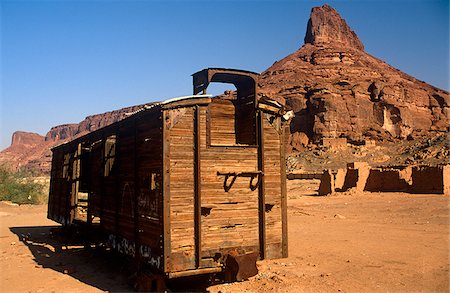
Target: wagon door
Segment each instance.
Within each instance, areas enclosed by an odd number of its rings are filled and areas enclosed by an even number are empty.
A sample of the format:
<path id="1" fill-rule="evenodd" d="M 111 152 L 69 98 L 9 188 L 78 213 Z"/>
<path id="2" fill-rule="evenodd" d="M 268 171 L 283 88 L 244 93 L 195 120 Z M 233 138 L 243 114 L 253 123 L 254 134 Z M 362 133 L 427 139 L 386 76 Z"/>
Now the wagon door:
<path id="1" fill-rule="evenodd" d="M 213 266 L 219 258 L 231 253 L 243 254 L 255 252 L 258 256 L 260 243 L 259 228 L 259 196 L 262 178 L 262 173 L 258 165 L 258 149 L 254 144 L 238 144 L 238 133 L 243 132 L 247 125 L 247 139 L 255 134 L 250 129 L 254 127 L 253 120 L 248 120 L 246 124 L 238 120 L 240 107 L 235 102 L 227 100 L 216 100 L 211 103 L 208 108 L 199 113 L 199 119 L 205 115 L 207 122 L 199 124 L 200 139 L 199 143 L 200 147 L 199 161 L 201 171 L 199 176 L 200 192 L 200 197 L 198 205 L 200 209 L 200 237 L 201 241 L 198 245 L 201 251 L 200 267 L 206 267 Z M 209 141 L 202 142 L 203 137 Z M 253 113 L 249 113 L 251 117 L 255 117 Z"/>
<path id="2" fill-rule="evenodd" d="M 257 88 L 256 84 L 257 74 L 251 72 L 217 68 L 208 68 L 193 74 L 194 95 L 201 91 L 205 93 L 210 83 L 225 83 L 234 85 L 235 90 L 214 98 L 208 106 L 198 109 L 195 126 L 196 131 L 196 183 L 197 187 L 195 194 L 197 213 L 196 246 L 199 265 L 203 267 L 214 265 L 228 254 L 239 255 L 250 253 L 254 256 L 264 257 L 264 195 L 263 158 L 257 134 L 260 128 L 257 124 Z"/>

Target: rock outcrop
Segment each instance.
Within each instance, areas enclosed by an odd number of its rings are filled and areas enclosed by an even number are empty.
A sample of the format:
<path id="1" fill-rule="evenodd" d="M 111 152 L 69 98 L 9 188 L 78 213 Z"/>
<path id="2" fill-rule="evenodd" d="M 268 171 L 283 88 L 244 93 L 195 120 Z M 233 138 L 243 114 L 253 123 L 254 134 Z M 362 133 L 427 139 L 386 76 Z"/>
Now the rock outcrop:
<path id="1" fill-rule="evenodd" d="M 365 49 L 355 32 L 351 30 L 344 19 L 343 20 L 336 10 L 330 6 L 325 4 L 321 7 L 313 7 L 310 18 L 308 22 L 306 34 L 304 40 L 305 44 L 308 43 L 315 45 L 325 45 L 332 43 L 336 44 L 339 43 L 344 47 L 348 47 L 361 50 Z"/>
<path id="2" fill-rule="evenodd" d="M 324 137 L 346 137 L 350 142 L 368 139 L 382 140 L 405 139 L 447 131 L 450 114 L 450 102 L 449 93 L 418 80 L 398 70 L 365 52 L 362 44 L 356 35 L 334 9 L 327 5 L 312 9 L 304 44 L 299 50 L 277 62 L 261 74 L 259 84 L 263 94 L 276 99 L 292 108 L 296 114 L 291 124 L 291 138 L 302 137 L 302 143 L 291 139 L 291 149 L 298 149 L 307 136 L 310 142 L 320 143 Z"/>

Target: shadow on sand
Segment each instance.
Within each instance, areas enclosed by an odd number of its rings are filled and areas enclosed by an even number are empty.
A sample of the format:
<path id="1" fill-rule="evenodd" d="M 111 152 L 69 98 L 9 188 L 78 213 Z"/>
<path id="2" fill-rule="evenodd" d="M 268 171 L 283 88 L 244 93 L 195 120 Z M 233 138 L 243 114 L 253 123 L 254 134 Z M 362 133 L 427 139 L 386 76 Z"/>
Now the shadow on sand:
<path id="1" fill-rule="evenodd" d="M 67 274 L 81 282 L 105 291 L 120 292 L 134 292 L 133 286 L 130 283 L 130 276 L 134 275 L 130 269 L 130 261 L 122 256 L 118 254 L 108 250 L 100 245 L 92 248 L 86 242 L 76 231 L 67 231 L 58 226 L 30 226 L 28 227 L 11 227 L 10 230 L 18 236 L 19 240 L 27 246 L 34 257 L 36 263 L 44 268 L 49 268 L 64 274 Z M 169 291 L 174 292 L 205 292 L 210 283 L 206 278 L 185 278 L 167 283 Z"/>

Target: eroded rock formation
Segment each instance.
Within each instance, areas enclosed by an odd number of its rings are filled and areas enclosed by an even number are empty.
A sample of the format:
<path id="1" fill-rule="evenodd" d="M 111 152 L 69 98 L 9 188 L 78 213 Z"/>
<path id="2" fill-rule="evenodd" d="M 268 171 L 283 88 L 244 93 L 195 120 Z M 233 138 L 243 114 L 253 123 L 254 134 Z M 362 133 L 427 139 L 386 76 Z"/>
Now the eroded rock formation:
<path id="1" fill-rule="evenodd" d="M 311 141 L 317 143 L 325 137 L 345 137 L 352 141 L 357 141 L 369 138 L 378 140 L 412 138 L 435 132 L 446 132 L 449 124 L 450 110 L 449 93 L 418 80 L 398 70 L 365 52 L 364 47 L 356 35 L 332 7 L 326 5 L 312 9 L 305 38 L 305 44 L 297 51 L 274 64 L 262 73 L 259 82 L 263 94 L 275 98 L 293 109 L 296 115 L 291 124 L 291 149 L 296 149 L 305 141 L 304 134 Z M 302 142 L 297 142 L 295 137 L 302 138 Z"/>
<path id="2" fill-rule="evenodd" d="M 334 43 L 339 43 L 344 46 L 361 50 L 365 50 L 363 45 L 354 31 L 352 31 L 345 21 L 337 12 L 335 9 L 326 4 L 321 7 L 314 7 L 307 25 L 307 29 L 304 42 L 316 45 Z"/>

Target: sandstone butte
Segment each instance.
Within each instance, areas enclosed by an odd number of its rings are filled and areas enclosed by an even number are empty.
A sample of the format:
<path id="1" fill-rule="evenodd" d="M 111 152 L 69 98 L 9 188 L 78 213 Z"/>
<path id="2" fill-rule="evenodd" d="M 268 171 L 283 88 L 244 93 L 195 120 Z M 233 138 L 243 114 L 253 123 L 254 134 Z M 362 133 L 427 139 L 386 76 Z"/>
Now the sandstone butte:
<path id="1" fill-rule="evenodd" d="M 258 82 L 261 89 L 261 94 L 277 100 L 293 110 L 296 115 L 291 123 L 288 147 L 288 152 L 300 151 L 307 143 L 320 144 L 323 138 L 335 138 L 342 137 L 357 143 L 368 139 L 376 141 L 414 139 L 426 136 L 441 135 L 448 132 L 450 112 L 450 100 L 448 92 L 435 87 L 406 74 L 365 52 L 364 46 L 356 34 L 341 17 L 335 9 L 328 5 L 312 8 L 304 40 L 304 44 L 300 49 L 274 64 L 262 73 Z M 122 119 L 142 106 L 134 106 L 110 112 L 90 116 L 78 124 L 61 125 L 54 127 L 43 137 L 36 134 L 17 132 L 13 134 L 12 145 L 0 153 L 0 163 L 7 163 L 15 168 L 23 167 L 49 174 L 51 159 L 50 147 Z"/>

